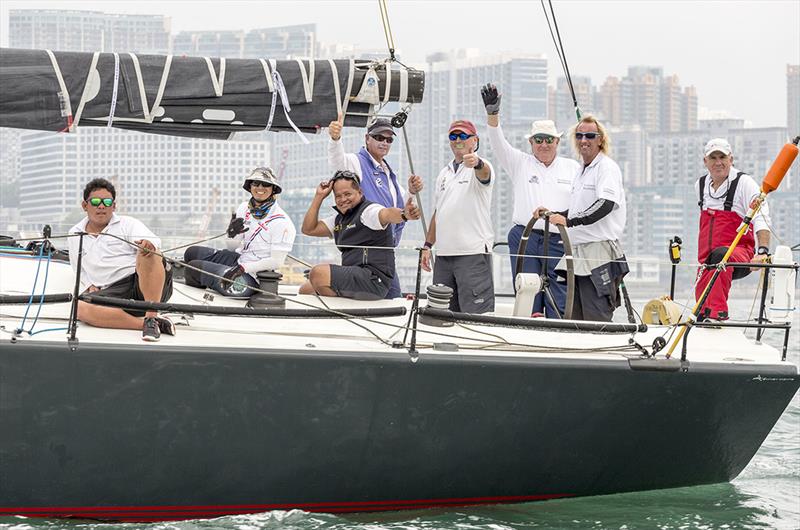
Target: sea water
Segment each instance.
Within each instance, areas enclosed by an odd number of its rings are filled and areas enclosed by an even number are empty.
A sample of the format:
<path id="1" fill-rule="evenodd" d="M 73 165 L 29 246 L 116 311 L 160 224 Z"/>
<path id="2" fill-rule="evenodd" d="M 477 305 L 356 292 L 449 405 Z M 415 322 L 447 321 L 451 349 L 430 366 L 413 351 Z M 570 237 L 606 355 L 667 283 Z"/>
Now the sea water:
<path id="1" fill-rule="evenodd" d="M 157 530 L 480 530 L 553 529 L 800 529 L 800 393 L 794 398 L 748 466 L 732 483 L 520 504 L 353 515 L 338 515 L 307 513 L 299 510 L 270 512 L 205 520 L 147 524 L 135 523 L 119 524 L 8 517 L 0 517 L 0 530 L 39 530 L 43 529 L 96 530 L 136 529 Z M 795 314 L 789 345 L 789 360 L 800 365 L 800 315 Z M 753 310 L 752 300 L 733 300 L 731 306 L 732 319 L 747 319 Z M 768 329 L 763 340 L 778 349 L 783 345 L 783 332 Z M 634 307 L 642 308 L 645 301 L 634 301 Z M 755 333 L 748 330 L 748 337 Z"/>

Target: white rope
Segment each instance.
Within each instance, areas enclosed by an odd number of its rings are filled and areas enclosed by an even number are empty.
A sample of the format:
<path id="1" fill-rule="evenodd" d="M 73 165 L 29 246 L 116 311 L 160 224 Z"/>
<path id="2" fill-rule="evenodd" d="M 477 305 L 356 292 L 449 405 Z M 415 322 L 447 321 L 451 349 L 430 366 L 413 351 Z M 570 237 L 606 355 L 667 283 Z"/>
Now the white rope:
<path id="1" fill-rule="evenodd" d="M 272 102 L 270 109 L 270 114 L 266 128 L 267 132 L 271 127 L 273 122 L 275 109 L 278 95 L 280 95 L 281 101 L 286 119 L 289 124 L 302 140 L 304 144 L 309 144 L 310 142 L 294 123 L 289 116 L 291 109 L 286 90 L 279 72 L 275 69 L 272 74 L 275 91 L 273 91 Z"/>
<path id="2" fill-rule="evenodd" d="M 113 89 L 112 93 L 111 102 L 107 124 L 107 128 L 111 128 L 113 124 L 114 117 L 117 101 L 118 94 L 119 76 L 119 57 L 118 53 L 114 53 L 114 72 Z"/>

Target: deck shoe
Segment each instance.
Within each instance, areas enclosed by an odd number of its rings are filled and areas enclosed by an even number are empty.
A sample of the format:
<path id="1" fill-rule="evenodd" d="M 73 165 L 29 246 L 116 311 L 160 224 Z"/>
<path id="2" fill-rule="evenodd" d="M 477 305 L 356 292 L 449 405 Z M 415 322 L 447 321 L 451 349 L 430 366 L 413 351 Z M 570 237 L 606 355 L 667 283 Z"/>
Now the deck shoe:
<path id="1" fill-rule="evenodd" d="M 142 340 L 150 342 L 155 342 L 160 340 L 161 332 L 159 324 L 156 317 L 145 317 L 143 322 L 142 335 Z"/>
<path id="2" fill-rule="evenodd" d="M 161 316 L 154 317 L 158 324 L 159 329 L 162 334 L 173 336 L 176 334 L 176 328 L 173 322 L 169 318 Z"/>

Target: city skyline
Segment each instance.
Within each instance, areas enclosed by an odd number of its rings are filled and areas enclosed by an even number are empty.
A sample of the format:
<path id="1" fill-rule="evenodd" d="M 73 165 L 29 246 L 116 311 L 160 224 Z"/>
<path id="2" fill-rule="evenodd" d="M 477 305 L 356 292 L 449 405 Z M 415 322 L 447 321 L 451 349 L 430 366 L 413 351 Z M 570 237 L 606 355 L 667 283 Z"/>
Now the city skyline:
<path id="1" fill-rule="evenodd" d="M 725 111 L 731 116 L 745 119 L 754 126 L 786 126 L 786 64 L 800 64 L 800 2 L 775 0 L 726 3 L 706 1 L 676 2 L 554 2 L 556 12 L 572 76 L 590 76 L 598 86 L 608 77 L 622 77 L 629 66 L 657 65 L 679 76 L 683 85 L 696 87 L 701 112 Z M 561 73 L 540 4 L 497 1 L 489 7 L 472 2 L 388 2 L 396 46 L 405 59 L 421 66 L 428 54 L 458 48 L 478 48 L 483 53 L 507 52 L 544 53 L 550 63 L 549 84 L 554 86 Z M 227 2 L 222 12 L 209 2 L 193 2 L 189 10 L 186 2 L 119 2 L 113 4 L 113 12 L 137 14 L 160 14 L 170 17 L 171 31 L 238 30 L 316 22 L 318 39 L 327 42 L 358 42 L 360 49 L 387 50 L 376 2 Z M 10 9 L 76 9 L 109 11 L 109 4 L 91 1 L 62 2 L 9 0 L 0 4 L 0 25 L 6 27 Z M 737 31 L 743 21 L 747 21 L 747 38 L 720 38 L 720 33 Z M 0 44 L 7 45 L 8 34 L 4 34 Z M 592 46 L 585 45 L 590 35 Z M 424 33 L 425 40 L 415 38 Z"/>

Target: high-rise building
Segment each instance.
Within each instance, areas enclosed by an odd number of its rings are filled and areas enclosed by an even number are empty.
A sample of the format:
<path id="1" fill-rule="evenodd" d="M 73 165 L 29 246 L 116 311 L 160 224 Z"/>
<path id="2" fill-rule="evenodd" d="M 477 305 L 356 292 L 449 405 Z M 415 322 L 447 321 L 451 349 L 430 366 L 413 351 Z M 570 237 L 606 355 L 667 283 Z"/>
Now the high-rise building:
<path id="1" fill-rule="evenodd" d="M 317 57 L 316 24 L 311 24 L 296 25 L 257 29 L 249 31 L 186 31 L 178 33 L 173 40 L 173 54 L 180 55 L 237 58 L 260 58 L 281 60 L 291 58 L 308 58 Z"/>
<path id="2" fill-rule="evenodd" d="M 789 134 L 792 137 L 800 135 L 800 65 L 787 65 L 786 75 L 787 79 L 787 126 Z"/>
<path id="3" fill-rule="evenodd" d="M 664 76 L 662 67 L 640 66 L 630 66 L 627 75 L 621 79 L 612 76 L 608 77 L 598 91 L 597 98 L 598 113 L 606 119 L 610 125 L 620 126 L 631 125 L 638 125 L 648 132 L 675 132 L 693 130 L 697 125 L 697 96 L 694 87 L 681 87 L 677 76 Z"/>
<path id="4" fill-rule="evenodd" d="M 9 14 L 9 47 L 16 48 L 51 49 L 60 51 L 99 52 L 133 52 L 163 54 L 169 53 L 170 19 L 161 15 L 127 15 L 90 11 L 64 10 L 11 10 Z"/>
<path id="5" fill-rule="evenodd" d="M 565 77 L 560 77 L 557 81 L 556 87 L 549 90 L 549 118 L 555 122 L 558 131 L 566 131 L 576 123 L 577 119 L 574 102 L 567 82 Z M 596 115 L 601 121 L 605 117 L 598 115 L 596 101 L 597 90 L 591 83 L 591 78 L 584 76 L 573 76 L 572 80 L 575 96 L 582 114 L 589 114 Z"/>

